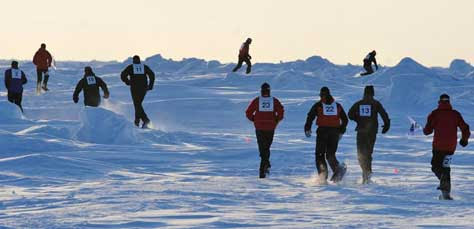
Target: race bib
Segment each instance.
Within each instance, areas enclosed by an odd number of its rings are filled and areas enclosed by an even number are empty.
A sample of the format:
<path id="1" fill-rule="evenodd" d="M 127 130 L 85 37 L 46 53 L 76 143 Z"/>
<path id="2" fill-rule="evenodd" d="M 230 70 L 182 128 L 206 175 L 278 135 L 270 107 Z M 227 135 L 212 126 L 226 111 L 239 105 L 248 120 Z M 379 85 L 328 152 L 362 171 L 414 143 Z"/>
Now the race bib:
<path id="1" fill-rule="evenodd" d="M 359 115 L 362 117 L 370 117 L 372 112 L 371 111 L 371 105 L 360 105 L 359 108 Z"/>
<path id="2" fill-rule="evenodd" d="M 87 76 L 86 79 L 88 85 L 95 85 L 96 83 L 96 78 L 93 76 Z"/>
<path id="3" fill-rule="evenodd" d="M 22 73 L 23 72 L 19 69 L 11 69 L 12 78 L 15 79 L 21 79 Z"/>
<path id="4" fill-rule="evenodd" d="M 323 114 L 326 116 L 336 116 L 337 114 L 337 105 L 335 102 L 329 105 L 323 104 Z"/>
<path id="5" fill-rule="evenodd" d="M 446 155 L 443 161 L 443 167 L 446 168 L 450 168 L 450 165 L 452 161 L 452 155 Z"/>
<path id="6" fill-rule="evenodd" d="M 274 102 L 273 97 L 259 97 L 259 111 L 262 112 L 273 112 L 274 110 Z"/>
<path id="7" fill-rule="evenodd" d="M 145 69 L 143 64 L 133 64 L 133 74 L 137 75 L 141 75 L 145 74 Z"/>

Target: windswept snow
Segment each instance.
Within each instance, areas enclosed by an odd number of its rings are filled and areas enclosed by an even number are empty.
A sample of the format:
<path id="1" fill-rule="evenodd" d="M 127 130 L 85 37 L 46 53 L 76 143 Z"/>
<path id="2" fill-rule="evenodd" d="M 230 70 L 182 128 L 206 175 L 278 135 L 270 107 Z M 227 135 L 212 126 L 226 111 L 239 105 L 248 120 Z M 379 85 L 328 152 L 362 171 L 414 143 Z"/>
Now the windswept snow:
<path id="1" fill-rule="evenodd" d="M 229 73 L 234 65 L 192 58 L 175 61 L 156 55 L 145 59 L 146 63 L 158 73 L 155 89 L 147 94 L 144 106 L 154 125 L 154 129 L 142 130 L 133 126 L 133 107 L 129 90 L 120 80 L 119 73 L 131 60 L 120 62 L 57 62 L 58 69 L 51 72 L 50 91 L 39 96 L 34 96 L 35 70 L 31 63 L 19 63 L 29 78 L 24 95 L 24 114 L 6 100 L 5 88 L 0 87 L 0 136 L 2 147 L 0 155 L 0 228 L 249 228 L 264 227 L 287 228 L 349 228 L 474 227 L 474 185 L 473 170 L 474 154 L 471 147 L 458 148 L 452 167 L 453 194 L 455 202 L 438 201 L 437 180 L 430 170 L 431 138 L 420 134 L 408 135 L 411 119 L 423 126 L 429 112 L 436 107 L 440 93 L 449 93 L 453 104 L 470 124 L 474 123 L 472 65 L 456 59 L 449 68 L 428 68 L 410 58 L 404 58 L 394 67 L 382 67 L 373 75 L 353 78 L 362 70 L 361 66 L 332 64 L 329 60 L 316 56 L 307 59 L 277 64 L 255 64 L 253 74 Z M 305 138 L 303 131 L 306 114 L 317 98 L 320 87 L 327 86 L 346 111 L 360 98 L 366 84 L 374 84 L 376 96 L 386 107 L 392 119 L 392 130 L 386 135 L 379 135 L 374 156 L 374 184 L 361 185 L 359 168 L 356 155 L 354 123 L 350 124 L 340 143 L 338 158 L 348 164 L 348 172 L 342 184 L 320 185 L 315 174 L 314 151 L 315 137 Z M 251 99 L 257 96 L 262 82 L 270 82 L 274 96 L 278 97 L 285 107 L 285 118 L 277 129 L 271 156 L 272 167 L 270 179 L 258 179 L 259 160 L 253 125 L 245 118 L 244 111 Z M 72 103 L 72 92 L 87 64 L 108 83 L 112 96 L 98 108 L 84 108 L 81 101 L 77 104 Z M 8 61 L 0 61 L 1 72 L 9 65 Z"/>

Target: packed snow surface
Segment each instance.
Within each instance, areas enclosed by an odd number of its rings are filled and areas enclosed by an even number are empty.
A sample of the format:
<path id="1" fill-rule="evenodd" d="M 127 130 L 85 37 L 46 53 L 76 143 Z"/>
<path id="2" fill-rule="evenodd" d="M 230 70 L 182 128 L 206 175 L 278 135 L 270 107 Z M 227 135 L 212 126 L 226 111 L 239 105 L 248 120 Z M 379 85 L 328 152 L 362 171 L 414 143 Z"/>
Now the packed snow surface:
<path id="1" fill-rule="evenodd" d="M 473 124 L 474 68 L 464 60 L 454 60 L 449 68 L 428 68 L 410 58 L 404 58 L 397 66 L 380 68 L 375 74 L 363 77 L 353 77 L 363 70 L 359 65 L 336 65 L 318 56 L 302 60 L 277 64 L 255 64 L 252 74 L 229 73 L 234 65 L 191 58 L 176 62 L 157 55 L 146 59 L 146 63 L 158 74 L 154 90 L 147 94 L 144 106 L 153 123 L 153 129 L 138 129 L 133 124 L 133 107 L 129 90 L 120 80 L 119 73 L 129 62 L 57 62 L 58 69 L 51 72 L 50 91 L 39 96 L 35 95 L 35 69 L 29 61 L 20 63 L 29 80 L 24 95 L 24 114 L 7 101 L 3 83 L 0 89 L 0 228 L 252 228 L 263 227 L 286 228 L 349 228 L 474 227 L 474 153 L 472 146 L 465 148 L 458 147 L 452 167 L 453 201 L 438 201 L 437 180 L 430 170 L 432 136 L 424 137 L 418 129 L 414 136 L 408 134 L 411 118 L 423 126 L 429 112 L 436 107 L 440 93 L 450 93 L 453 106 L 463 114 L 467 123 Z M 361 185 L 361 174 L 356 155 L 354 123 L 350 124 L 339 145 L 338 158 L 349 166 L 343 183 L 322 185 L 315 174 L 314 135 L 310 138 L 304 137 L 303 128 L 308 110 L 318 98 L 319 89 L 326 85 L 346 110 L 362 96 L 364 85 L 375 85 L 376 97 L 384 104 L 392 119 L 392 128 L 386 136 L 379 134 L 374 155 L 373 184 Z M 244 112 L 250 100 L 257 96 L 262 82 L 271 83 L 273 93 L 285 106 L 285 118 L 277 128 L 271 156 L 272 167 L 269 179 L 258 179 L 259 160 L 253 125 L 245 117 Z M 107 82 L 112 96 L 98 108 L 83 107 L 83 96 L 77 105 L 72 102 L 72 92 L 87 64 Z M 0 61 L 2 73 L 10 61 Z"/>

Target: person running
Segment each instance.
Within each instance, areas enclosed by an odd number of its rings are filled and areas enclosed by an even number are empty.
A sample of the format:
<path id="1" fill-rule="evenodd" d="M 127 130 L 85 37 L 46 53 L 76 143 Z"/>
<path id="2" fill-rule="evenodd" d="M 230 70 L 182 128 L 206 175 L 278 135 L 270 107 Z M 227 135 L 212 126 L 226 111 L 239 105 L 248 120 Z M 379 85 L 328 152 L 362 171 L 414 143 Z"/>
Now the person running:
<path id="1" fill-rule="evenodd" d="M 135 117 L 134 124 L 139 127 L 140 123 L 140 119 L 143 123 L 141 128 L 149 128 L 150 120 L 144 110 L 142 104 L 144 99 L 147 92 L 148 91 L 153 89 L 155 79 L 155 75 L 153 71 L 146 65 L 142 63 L 139 56 L 135 55 L 133 58 L 133 64 L 127 66 L 121 73 L 121 79 L 125 84 L 130 86 L 131 94 L 135 110 Z"/>
<path id="2" fill-rule="evenodd" d="M 450 97 L 446 94 L 442 94 L 438 102 L 438 108 L 431 112 L 427 118 L 427 122 L 423 130 L 425 135 L 431 135 L 434 131 L 434 136 L 432 144 L 432 154 L 433 154 L 431 162 L 432 167 L 431 169 L 438 179 L 439 179 L 440 183 L 438 188 L 441 192 L 439 199 L 446 200 L 453 200 L 450 194 L 451 188 L 451 178 L 450 173 L 451 171 L 450 166 L 453 155 L 456 149 L 457 141 L 457 128 L 461 128 L 462 136 L 459 143 L 462 147 L 466 147 L 468 144 L 468 140 L 470 136 L 470 130 L 469 125 L 465 123 L 461 114 L 457 111 L 453 109 L 450 103 Z"/>
<path id="3" fill-rule="evenodd" d="M 47 86 L 49 78 L 49 67 L 51 67 L 52 61 L 52 57 L 50 53 L 46 49 L 46 44 L 42 43 L 40 48 L 35 54 L 33 58 L 33 64 L 36 65 L 37 77 L 37 89 L 36 91 L 38 95 L 41 91 L 42 88 L 45 92 L 49 90 Z M 44 81 L 43 78 L 43 73 L 44 75 Z"/>
<path id="4" fill-rule="evenodd" d="M 339 140 L 345 132 L 348 121 L 347 116 L 343 108 L 332 96 L 328 87 L 322 87 L 320 91 L 320 101 L 319 101 L 313 105 L 308 113 L 304 129 L 306 137 L 311 137 L 311 129 L 313 120 L 317 117 L 316 124 L 318 127 L 316 131 L 316 145 L 315 149 L 316 167 L 322 183 L 326 183 L 328 176 L 328 171 L 326 159 L 334 173 L 330 180 L 334 182 L 338 182 L 341 181 L 346 171 L 346 167 L 344 163 L 339 163 L 336 157 L 336 153 Z"/>
<path id="5" fill-rule="evenodd" d="M 284 108 L 278 99 L 271 96 L 271 91 L 270 86 L 267 82 L 261 85 L 261 95 L 253 100 L 248 107 L 246 111 L 246 117 L 253 122 L 256 130 L 257 141 L 261 159 L 259 171 L 259 178 L 265 178 L 269 172 L 270 164 L 270 149 L 273 139 L 275 130 L 278 124 L 284 117 Z"/>
<path id="6" fill-rule="evenodd" d="M 73 99 L 74 103 L 78 103 L 79 99 L 79 95 L 82 90 L 84 91 L 84 102 L 85 106 L 98 107 L 101 101 L 99 88 L 102 88 L 104 95 L 102 96 L 106 99 L 109 98 L 109 91 L 105 82 L 101 78 L 96 76 L 93 71 L 91 67 L 87 66 L 84 70 L 85 73 L 83 77 L 77 84 L 75 90 L 73 94 Z"/>
<path id="7" fill-rule="evenodd" d="M 21 103 L 22 103 L 23 85 L 27 83 L 27 79 L 25 74 L 20 68 L 19 70 L 18 62 L 16 61 L 12 61 L 11 66 L 11 68 L 6 70 L 4 74 L 4 78 L 5 86 L 8 92 L 8 93 L 7 97 L 10 102 L 15 104 L 18 105 L 22 113 L 23 113 L 23 109 Z"/>
<path id="8" fill-rule="evenodd" d="M 249 38 L 241 45 L 241 47 L 239 51 L 238 62 L 237 66 L 233 69 L 233 72 L 235 72 L 239 69 L 240 69 L 244 61 L 247 65 L 246 75 L 247 73 L 248 75 L 251 71 L 251 66 L 252 68 L 251 61 L 249 61 L 253 58 L 249 55 L 249 47 L 252 42 L 252 40 L 253 39 Z"/>
<path id="9" fill-rule="evenodd" d="M 374 50 L 368 54 L 367 55 L 364 59 L 363 61 L 364 65 L 363 66 L 366 71 L 367 72 L 363 73 L 359 74 L 362 76 L 368 75 L 374 73 L 374 71 L 372 67 L 372 63 L 376 64 L 375 65 L 376 70 L 378 70 L 378 67 L 377 62 L 375 57 L 376 55 L 376 51 Z"/>
<path id="10" fill-rule="evenodd" d="M 387 133 L 390 128 L 390 120 L 388 115 L 381 103 L 374 99 L 374 86 L 365 86 L 363 99 L 355 103 L 350 109 L 348 113 L 349 118 L 357 123 L 356 132 L 357 130 L 357 151 L 359 164 L 362 170 L 362 183 L 366 184 L 370 183 L 370 179 L 372 172 L 372 156 L 378 130 L 378 115 L 381 116 L 384 123 L 382 130 L 382 134 Z"/>

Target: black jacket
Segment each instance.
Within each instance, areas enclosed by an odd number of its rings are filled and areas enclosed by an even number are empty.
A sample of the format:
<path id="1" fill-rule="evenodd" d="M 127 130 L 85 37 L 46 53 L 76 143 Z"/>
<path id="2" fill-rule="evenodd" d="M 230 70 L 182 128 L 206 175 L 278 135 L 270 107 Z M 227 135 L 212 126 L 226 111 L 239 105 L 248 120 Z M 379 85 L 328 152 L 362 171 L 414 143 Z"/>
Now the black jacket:
<path id="1" fill-rule="evenodd" d="M 27 79 L 25 74 L 24 72 L 20 70 L 21 74 L 21 79 L 13 78 L 12 75 L 12 69 L 10 68 L 5 71 L 4 80 L 5 86 L 8 91 L 8 92 L 15 93 L 22 93 L 23 91 L 23 85 L 27 83 Z"/>
<path id="2" fill-rule="evenodd" d="M 390 120 L 388 115 L 381 103 L 370 96 L 365 96 L 363 99 L 355 103 L 350 109 L 348 113 L 349 118 L 357 123 L 356 131 L 361 132 L 372 132 L 378 133 L 378 113 L 382 118 L 385 125 L 390 125 Z"/>
<path id="3" fill-rule="evenodd" d="M 149 90 L 151 90 L 153 87 L 155 79 L 155 75 L 153 71 L 146 65 L 142 64 L 142 65 L 144 69 L 138 69 L 143 73 L 139 74 L 136 74 L 135 71 L 134 66 L 137 67 L 137 65 L 135 64 L 131 64 L 124 69 L 121 74 L 121 79 L 125 84 L 130 85 L 132 89 Z M 148 83 L 148 79 L 149 77 L 149 81 Z"/>
<path id="4" fill-rule="evenodd" d="M 99 106 L 101 100 L 100 96 L 99 87 L 105 92 L 103 93 L 109 95 L 109 92 L 106 84 L 101 78 L 94 75 L 90 75 L 92 76 L 84 76 L 77 84 L 73 95 L 73 99 L 77 102 L 79 94 L 83 89 L 84 91 L 84 104 L 87 106 L 91 106 L 95 107 Z"/>

